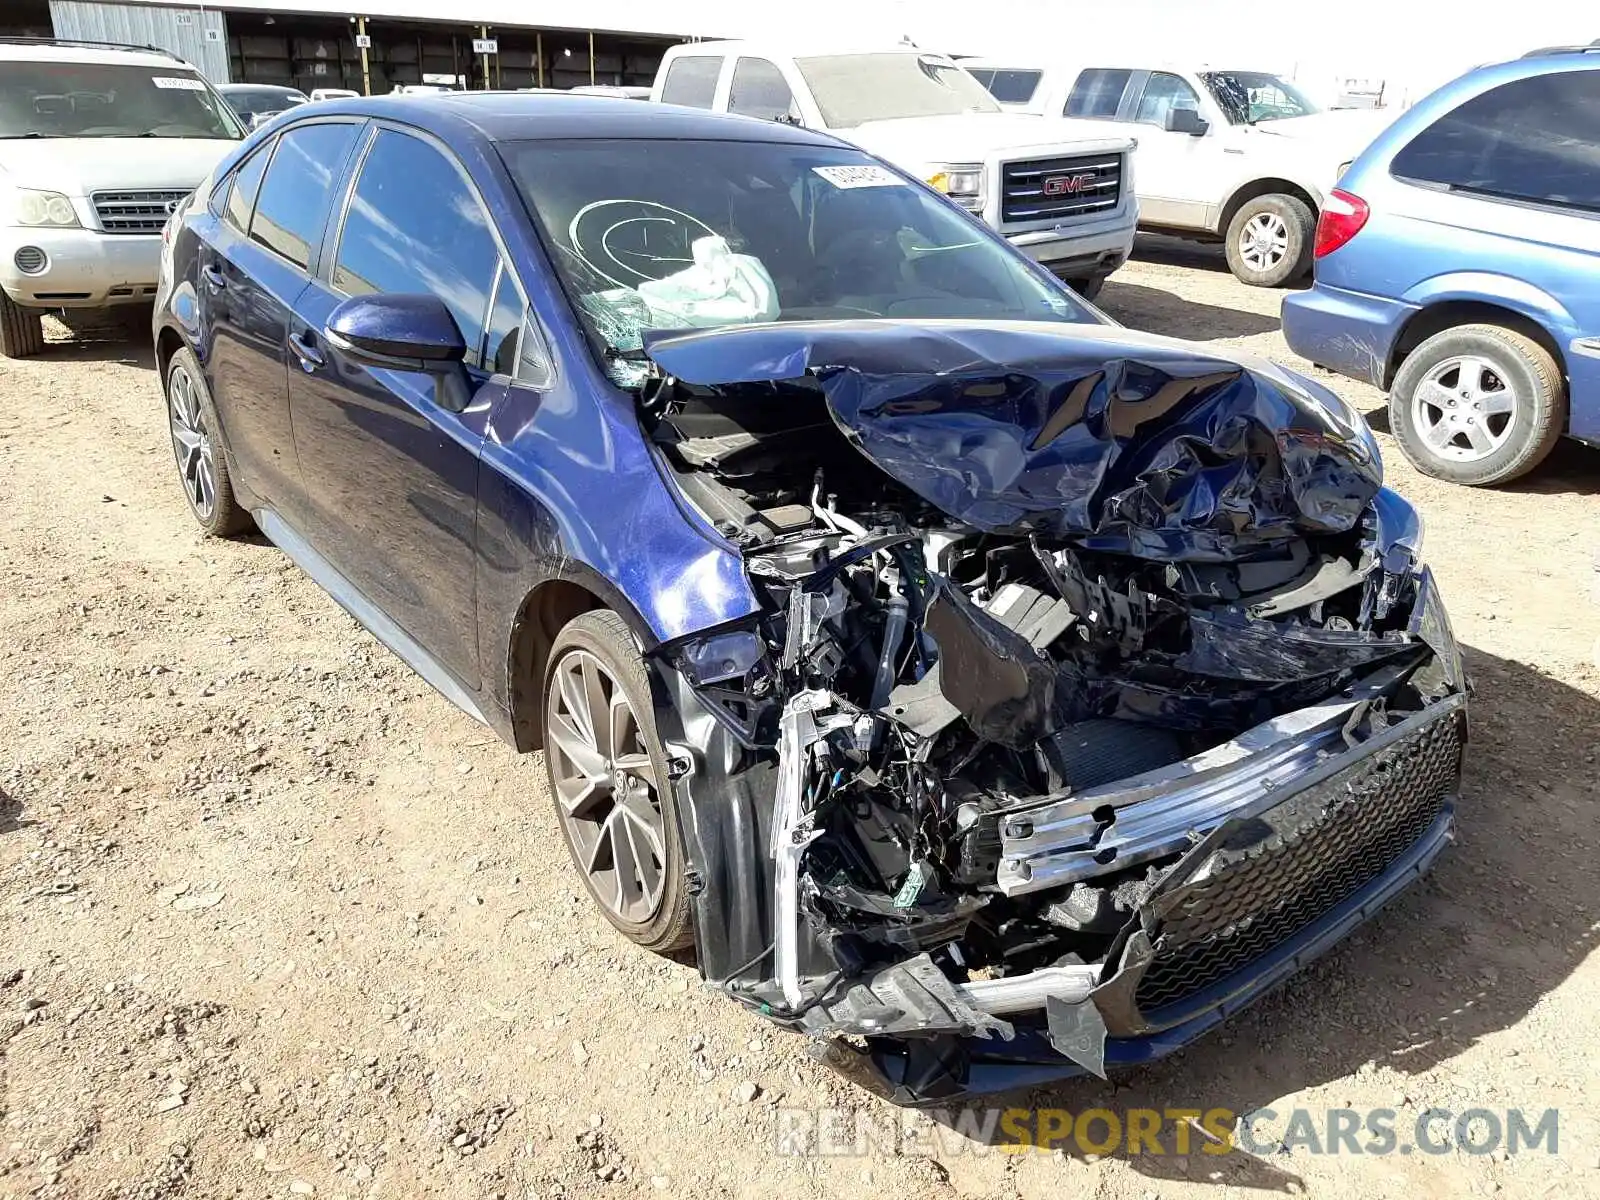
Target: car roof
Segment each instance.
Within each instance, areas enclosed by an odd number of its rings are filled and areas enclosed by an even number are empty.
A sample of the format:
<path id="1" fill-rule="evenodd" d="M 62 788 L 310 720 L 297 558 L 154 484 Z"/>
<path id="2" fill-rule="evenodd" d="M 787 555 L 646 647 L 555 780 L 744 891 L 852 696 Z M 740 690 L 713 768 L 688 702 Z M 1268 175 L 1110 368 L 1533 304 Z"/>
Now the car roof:
<path id="1" fill-rule="evenodd" d="M 895 53 L 949 57 L 943 50 L 892 43 L 854 43 L 813 37 L 809 39 L 803 36 L 797 38 L 707 41 L 681 44 L 669 48 L 669 52 L 675 52 L 682 56 L 720 55 L 739 53 L 782 59 L 838 55 L 855 55 Z"/>
<path id="2" fill-rule="evenodd" d="M 158 49 L 108 44 L 77 44 L 19 38 L 15 39 L 0 39 L 0 62 L 49 62 L 79 64 L 125 65 L 166 69 L 194 69 L 189 63 Z"/>
<path id="3" fill-rule="evenodd" d="M 248 91 L 286 93 L 301 95 L 305 94 L 300 89 L 285 85 L 277 85 L 258 83 L 244 83 L 235 82 L 216 85 L 217 90 L 225 94 Z"/>
<path id="4" fill-rule="evenodd" d="M 317 107 L 317 115 L 351 114 L 402 121 L 445 137 L 452 132 L 472 132 L 493 141 L 560 140 L 612 138 L 753 141 L 839 146 L 843 143 L 827 135 L 774 122 L 674 105 L 641 102 L 632 98 L 563 92 L 454 92 L 432 95 L 400 95 L 324 101 Z"/>

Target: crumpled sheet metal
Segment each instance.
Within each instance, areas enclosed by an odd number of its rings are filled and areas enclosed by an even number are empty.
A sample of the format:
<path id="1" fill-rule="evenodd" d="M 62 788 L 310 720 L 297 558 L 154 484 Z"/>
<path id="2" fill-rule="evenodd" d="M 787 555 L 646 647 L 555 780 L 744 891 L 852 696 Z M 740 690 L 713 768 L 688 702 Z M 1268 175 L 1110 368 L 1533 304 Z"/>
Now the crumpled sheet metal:
<path id="1" fill-rule="evenodd" d="M 1381 460 L 1365 423 L 1332 392 L 1266 362 L 1223 359 L 1182 343 L 1111 327 L 1036 323 L 886 322 L 780 322 L 691 332 L 645 334 L 644 351 L 661 369 L 685 383 L 717 387 L 814 379 L 833 418 L 859 449 L 889 475 L 947 513 L 984 531 L 1070 538 L 1083 547 L 1158 559 L 1226 561 L 1291 537 L 1351 531 L 1381 486 Z"/>

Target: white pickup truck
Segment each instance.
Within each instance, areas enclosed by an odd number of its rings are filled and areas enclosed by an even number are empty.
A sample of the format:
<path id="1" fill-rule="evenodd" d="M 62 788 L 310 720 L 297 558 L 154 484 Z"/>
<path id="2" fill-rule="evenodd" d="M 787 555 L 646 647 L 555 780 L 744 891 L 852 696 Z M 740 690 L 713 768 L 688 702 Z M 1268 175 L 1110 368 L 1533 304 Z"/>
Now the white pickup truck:
<path id="1" fill-rule="evenodd" d="M 1131 174 L 1132 137 L 1084 122 L 1050 121 L 1004 113 L 985 89 L 948 57 L 905 46 L 796 55 L 791 42 L 696 42 L 668 48 L 655 78 L 651 100 L 786 122 L 833 133 L 931 184 L 1089 297 L 1130 254 L 1137 221 Z"/>
<path id="2" fill-rule="evenodd" d="M 1305 274 L 1311 263 L 1316 223 L 1324 198 L 1344 168 L 1394 116 L 1385 110 L 1324 111 L 1292 83 L 1271 72 L 1161 65 L 1075 66 L 1016 59 L 973 58 L 960 61 L 1008 110 L 1097 122 L 1135 136 L 1141 227 L 1224 242 L 1230 268 L 1241 281 L 1258 286 L 1281 286 Z"/>

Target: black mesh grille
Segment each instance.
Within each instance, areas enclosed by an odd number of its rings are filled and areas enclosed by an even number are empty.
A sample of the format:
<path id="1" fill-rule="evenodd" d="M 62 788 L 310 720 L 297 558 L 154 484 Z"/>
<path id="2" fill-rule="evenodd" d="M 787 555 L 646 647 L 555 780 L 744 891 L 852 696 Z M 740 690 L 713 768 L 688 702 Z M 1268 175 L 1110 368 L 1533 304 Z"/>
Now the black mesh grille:
<path id="1" fill-rule="evenodd" d="M 1461 744 L 1460 718 L 1454 715 L 1438 719 L 1263 814 L 1271 833 L 1244 851 L 1219 851 L 1222 862 L 1212 874 L 1193 885 L 1163 921 L 1152 961 L 1136 990 L 1136 1002 L 1147 1017 L 1216 983 L 1321 917 L 1384 871 L 1414 845 L 1439 816 L 1458 779 Z"/>
<path id="2" fill-rule="evenodd" d="M 109 233 L 160 234 L 171 211 L 169 206 L 187 196 L 189 189 L 168 189 L 94 193 L 92 199 L 102 230 Z"/>
<path id="3" fill-rule="evenodd" d="M 1122 176 L 1122 158 L 1117 153 L 1007 162 L 1002 167 L 1002 220 L 1020 222 L 1083 216 L 1115 209 L 1120 199 Z"/>

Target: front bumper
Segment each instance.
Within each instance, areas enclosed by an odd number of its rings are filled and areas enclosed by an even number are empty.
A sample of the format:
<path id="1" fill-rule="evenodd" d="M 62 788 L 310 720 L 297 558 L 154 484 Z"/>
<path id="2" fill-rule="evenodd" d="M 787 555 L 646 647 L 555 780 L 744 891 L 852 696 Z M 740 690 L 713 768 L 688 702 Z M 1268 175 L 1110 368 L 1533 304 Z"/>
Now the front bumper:
<path id="1" fill-rule="evenodd" d="M 1121 266 L 1131 254 L 1136 228 L 1136 213 L 1127 205 L 1105 220 L 1005 234 L 1012 245 L 1064 277 L 1081 278 L 1109 274 Z"/>
<path id="2" fill-rule="evenodd" d="M 959 985 L 960 1000 L 974 1009 L 1010 1018 L 1012 1036 L 875 1037 L 859 1049 L 834 1039 L 824 1047 L 829 1063 L 897 1104 L 925 1103 L 1031 1085 L 1088 1073 L 1082 1062 L 1057 1051 L 1058 1022 L 1100 1032 L 1101 1071 L 1153 1061 L 1191 1042 L 1323 954 L 1423 875 L 1452 836 L 1461 752 L 1466 736 L 1466 698 L 1458 693 L 1415 714 L 1351 749 L 1329 752 L 1292 784 L 1261 789 L 1270 802 L 1244 806 L 1199 841 L 1141 908 L 1111 967 L 1053 967 L 1029 976 Z"/>
<path id="3" fill-rule="evenodd" d="M 152 303 L 155 297 L 161 247 L 160 235 L 108 234 L 89 229 L 7 228 L 0 228 L 0 286 L 13 301 L 23 306 L 43 308 L 97 308 L 126 303 Z M 35 247 L 44 254 L 44 267 L 36 272 L 24 272 L 17 266 L 17 252 L 24 247 Z"/>
<path id="4" fill-rule="evenodd" d="M 1418 309 L 1402 302 L 1318 283 L 1312 289 L 1288 294 L 1282 302 L 1282 330 L 1289 347 L 1297 354 L 1322 367 L 1380 388 L 1387 387 L 1388 366 L 1393 346 L 1404 324 Z"/>

